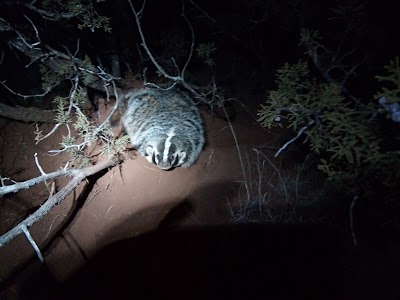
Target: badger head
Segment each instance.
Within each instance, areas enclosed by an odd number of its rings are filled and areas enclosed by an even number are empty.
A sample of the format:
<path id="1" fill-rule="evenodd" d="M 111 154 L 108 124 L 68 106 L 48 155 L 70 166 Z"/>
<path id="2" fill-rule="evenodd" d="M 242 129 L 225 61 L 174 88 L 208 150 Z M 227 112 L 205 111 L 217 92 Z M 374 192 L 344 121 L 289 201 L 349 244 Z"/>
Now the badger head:
<path id="1" fill-rule="evenodd" d="M 145 156 L 148 161 L 156 165 L 161 169 L 165 170 L 169 170 L 173 168 L 178 167 L 185 163 L 187 159 L 187 152 L 181 147 L 179 142 L 176 137 L 172 128 L 168 133 L 165 139 L 161 139 L 159 142 L 154 145 L 148 145 L 145 150 Z"/>
<path id="2" fill-rule="evenodd" d="M 165 170 L 169 170 L 173 168 L 181 166 L 186 160 L 186 152 L 182 150 L 178 150 L 176 145 L 173 143 L 169 144 L 169 147 L 163 143 L 160 143 L 154 147 L 149 145 L 146 149 L 146 153 L 145 156 L 148 161 L 156 165 L 161 169 Z"/>

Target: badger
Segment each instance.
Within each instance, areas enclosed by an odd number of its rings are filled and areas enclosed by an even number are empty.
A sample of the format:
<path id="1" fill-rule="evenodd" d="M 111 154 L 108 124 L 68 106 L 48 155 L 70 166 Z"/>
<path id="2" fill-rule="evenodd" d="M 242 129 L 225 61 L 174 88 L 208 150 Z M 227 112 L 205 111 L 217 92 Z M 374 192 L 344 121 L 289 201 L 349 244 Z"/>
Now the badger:
<path id="1" fill-rule="evenodd" d="M 156 165 L 163 170 L 169 170 L 179 167 L 190 167 L 195 163 L 204 145 L 205 141 L 203 125 L 199 112 L 195 104 L 189 96 L 177 90 L 167 90 L 152 88 L 142 88 L 142 89 L 126 93 L 124 96 L 124 110 L 122 118 L 122 124 L 123 128 L 128 135 L 131 143 L 134 148 L 151 163 Z"/>

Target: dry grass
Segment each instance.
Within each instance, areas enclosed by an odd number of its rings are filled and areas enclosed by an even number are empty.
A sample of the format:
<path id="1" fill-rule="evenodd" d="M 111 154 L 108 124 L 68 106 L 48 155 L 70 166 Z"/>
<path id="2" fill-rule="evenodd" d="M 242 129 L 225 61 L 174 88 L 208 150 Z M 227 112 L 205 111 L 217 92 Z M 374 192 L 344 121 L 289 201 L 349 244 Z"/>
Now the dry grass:
<path id="1" fill-rule="evenodd" d="M 267 223 L 274 224 L 291 223 L 291 224 L 320 222 L 328 220 L 322 216 L 321 203 L 324 197 L 324 180 L 320 173 L 316 170 L 311 156 L 307 156 L 303 163 L 294 165 L 291 169 L 283 169 L 279 167 L 264 153 L 257 149 L 253 149 L 252 157 L 257 157 L 254 161 L 250 161 L 248 152 L 245 153 L 247 170 L 243 169 L 245 181 L 241 182 L 241 187 L 238 192 L 238 199 L 233 204 L 228 200 L 227 207 L 233 223 Z"/>

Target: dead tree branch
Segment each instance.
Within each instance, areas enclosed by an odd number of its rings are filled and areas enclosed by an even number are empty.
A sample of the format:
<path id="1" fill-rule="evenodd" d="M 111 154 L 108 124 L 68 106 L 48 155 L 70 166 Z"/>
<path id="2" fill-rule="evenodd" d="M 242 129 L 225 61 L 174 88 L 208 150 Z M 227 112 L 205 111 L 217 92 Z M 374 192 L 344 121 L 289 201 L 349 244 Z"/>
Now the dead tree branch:
<path id="1" fill-rule="evenodd" d="M 185 71 L 192 58 L 194 49 L 195 39 L 194 31 L 192 26 L 190 22 L 187 18 L 185 14 L 185 6 L 182 0 L 182 16 L 187 24 L 191 32 L 192 41 L 189 54 L 187 59 L 182 70 L 177 69 L 178 76 L 175 76 L 167 73 L 159 64 L 150 50 L 146 42 L 145 36 L 144 36 L 140 20 L 143 12 L 144 7 L 146 0 L 143 4 L 140 11 L 137 11 L 134 7 L 131 0 L 128 0 L 131 9 L 134 15 L 139 34 L 142 42 L 141 45 L 144 49 L 153 64 L 157 69 L 165 78 L 170 80 L 174 82 L 170 88 L 174 86 L 178 83 L 180 84 L 193 94 L 196 98 L 205 103 L 210 104 L 205 97 L 196 91 L 190 84 L 185 81 Z M 153 84 L 147 84 L 150 85 L 155 85 Z"/>
<path id="2" fill-rule="evenodd" d="M 104 92 L 106 88 L 106 92 L 112 93 L 112 87 L 109 85 L 104 85 L 102 80 L 105 73 L 103 70 L 99 70 L 94 67 L 92 68 L 82 68 L 85 64 L 83 60 L 75 56 L 78 53 L 72 54 L 65 53 L 55 49 L 47 45 L 37 46 L 41 43 L 37 33 L 37 30 L 33 23 L 28 19 L 35 31 L 35 35 L 39 40 L 31 42 L 30 38 L 13 28 L 11 24 L 4 19 L 0 17 L 0 32 L 13 32 L 16 36 L 9 39 L 8 44 L 10 47 L 30 58 L 31 62 L 26 67 L 30 66 L 34 62 L 40 61 L 40 63 L 55 71 L 60 70 L 61 67 L 68 65 L 72 63 L 77 66 L 81 72 L 89 72 L 94 75 L 99 75 L 97 78 L 90 82 L 86 82 L 86 86 L 103 92 Z M 25 98 L 31 97 L 32 96 L 22 95 L 11 90 L 6 86 L 4 81 L 0 81 L 1 84 L 12 93 Z M 39 95 L 35 95 L 35 97 L 39 96 L 43 96 L 50 92 L 54 86 Z"/>
<path id="3" fill-rule="evenodd" d="M 33 186 L 42 182 L 46 181 L 62 176 L 69 175 L 73 175 L 78 172 L 79 172 L 79 170 L 69 169 L 60 169 L 60 170 L 47 174 L 42 175 L 38 177 L 27 180 L 23 182 L 18 182 L 16 183 L 11 185 L 7 185 L 0 187 L 0 196 L 10 193 L 15 193 L 22 189 L 27 189 Z"/>
<path id="4" fill-rule="evenodd" d="M 0 103 L 0 116 L 11 119 L 24 122 L 29 122 L 52 123 L 58 123 L 54 119 L 54 111 L 48 110 L 44 110 L 33 107 L 23 107 L 19 106 L 15 107 Z"/>
<path id="5" fill-rule="evenodd" d="M 350 67 L 345 64 L 344 60 L 354 53 L 354 49 L 349 51 L 346 53 L 342 53 L 341 46 L 343 39 L 340 43 L 336 52 L 332 51 L 326 47 L 315 38 L 313 40 L 303 43 L 307 50 L 307 54 L 319 72 L 327 82 L 339 85 L 345 95 L 351 99 L 355 103 L 359 103 L 359 99 L 353 96 L 347 88 L 346 85 L 349 78 L 354 75 L 358 65 L 354 65 Z M 303 28 L 302 33 L 303 35 L 307 34 L 307 30 Z M 337 73 L 336 76 L 332 74 Z"/>
<path id="6" fill-rule="evenodd" d="M 3 247 L 5 245 L 21 233 L 23 232 L 23 227 L 27 228 L 31 226 L 38 221 L 51 210 L 54 206 L 58 204 L 68 196 L 79 184 L 84 179 L 116 164 L 115 160 L 110 159 L 81 170 L 75 170 L 72 178 L 64 188 L 63 188 L 57 193 L 51 197 L 35 212 L 16 226 L 6 233 L 0 236 L 0 247 Z"/>

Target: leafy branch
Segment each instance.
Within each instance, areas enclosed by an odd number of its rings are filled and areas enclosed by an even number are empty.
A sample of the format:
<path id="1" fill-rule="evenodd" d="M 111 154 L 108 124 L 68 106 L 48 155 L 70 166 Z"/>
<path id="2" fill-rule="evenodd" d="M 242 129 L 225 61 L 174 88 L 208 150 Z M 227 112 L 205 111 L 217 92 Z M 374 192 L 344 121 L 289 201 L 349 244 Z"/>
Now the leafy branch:
<path id="1" fill-rule="evenodd" d="M 302 133 L 305 137 L 303 142 L 308 144 L 311 151 L 317 154 L 320 159 L 319 169 L 325 173 L 331 179 L 338 182 L 346 182 L 348 187 L 355 191 L 361 182 L 380 178 L 381 182 L 395 184 L 394 178 L 398 178 L 399 158 L 399 151 L 387 151 L 381 148 L 381 129 L 376 118 L 379 108 L 378 103 L 360 104 L 355 105 L 344 97 L 342 87 L 335 83 L 325 83 L 312 76 L 307 63 L 301 61 L 293 65 L 285 64 L 277 73 L 277 89 L 269 92 L 266 104 L 261 106 L 258 115 L 262 125 L 269 128 L 286 124 L 296 132 L 301 126 L 297 139 Z"/>

